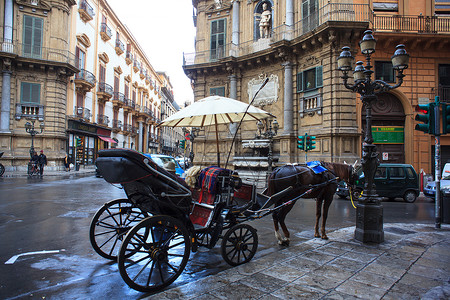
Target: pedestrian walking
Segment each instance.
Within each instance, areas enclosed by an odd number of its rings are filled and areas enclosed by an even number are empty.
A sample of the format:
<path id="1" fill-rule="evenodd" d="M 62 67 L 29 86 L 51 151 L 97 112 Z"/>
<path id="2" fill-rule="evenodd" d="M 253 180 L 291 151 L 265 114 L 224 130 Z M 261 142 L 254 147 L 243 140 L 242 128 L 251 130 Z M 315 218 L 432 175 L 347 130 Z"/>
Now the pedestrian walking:
<path id="1" fill-rule="evenodd" d="M 70 161 L 68 156 L 66 153 L 65 157 L 64 162 L 66 172 L 69 171 L 70 171 Z"/>
<path id="2" fill-rule="evenodd" d="M 46 155 L 45 155 L 43 150 L 41 150 L 38 158 L 38 162 L 39 166 L 40 176 L 43 176 L 44 166 L 45 165 L 47 165 L 47 160 Z"/>

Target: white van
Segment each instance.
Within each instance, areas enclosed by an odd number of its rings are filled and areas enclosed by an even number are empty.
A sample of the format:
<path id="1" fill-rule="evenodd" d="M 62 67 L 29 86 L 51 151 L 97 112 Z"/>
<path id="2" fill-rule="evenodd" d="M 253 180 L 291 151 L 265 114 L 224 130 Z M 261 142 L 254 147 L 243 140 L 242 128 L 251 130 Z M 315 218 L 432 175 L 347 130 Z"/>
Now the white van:
<path id="1" fill-rule="evenodd" d="M 446 163 L 442 171 L 442 174 L 440 182 L 440 187 L 441 191 L 445 189 L 450 189 L 450 163 Z M 436 193 L 435 181 L 429 181 L 423 191 L 424 195 L 429 197 L 434 198 Z"/>

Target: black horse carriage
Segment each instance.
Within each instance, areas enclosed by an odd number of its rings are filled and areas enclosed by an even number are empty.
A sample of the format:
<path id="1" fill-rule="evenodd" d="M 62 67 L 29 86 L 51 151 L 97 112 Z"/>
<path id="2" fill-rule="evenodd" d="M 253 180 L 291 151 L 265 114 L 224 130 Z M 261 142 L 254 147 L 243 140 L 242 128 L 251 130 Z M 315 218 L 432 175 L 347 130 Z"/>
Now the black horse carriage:
<path id="1" fill-rule="evenodd" d="M 243 222 L 261 217 L 269 213 L 268 207 L 288 189 L 270 197 L 257 193 L 255 186 L 243 183 L 234 171 L 213 167 L 203 169 L 198 177 L 196 189 L 190 188 L 176 177 L 159 166 L 148 157 L 130 149 L 107 149 L 100 151 L 96 164 L 100 173 L 107 182 L 121 185 L 127 195 L 127 199 L 118 199 L 105 203 L 93 217 L 90 229 L 90 238 L 92 246 L 98 254 L 108 259 L 117 260 L 120 273 L 125 282 L 132 288 L 144 292 L 152 292 L 160 290 L 175 281 L 185 268 L 191 251 L 195 252 L 199 246 L 213 248 L 221 238 L 221 255 L 228 264 L 235 266 L 250 261 L 256 252 L 258 244 L 258 236 L 255 228 Z"/>

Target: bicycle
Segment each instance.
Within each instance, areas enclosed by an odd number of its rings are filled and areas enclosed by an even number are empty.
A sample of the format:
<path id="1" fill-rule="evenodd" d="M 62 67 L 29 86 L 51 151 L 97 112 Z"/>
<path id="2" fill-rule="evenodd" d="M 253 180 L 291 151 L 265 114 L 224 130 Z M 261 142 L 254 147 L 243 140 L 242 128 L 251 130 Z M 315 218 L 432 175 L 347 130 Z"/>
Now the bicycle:
<path id="1" fill-rule="evenodd" d="M 40 175 L 39 168 L 37 164 L 37 163 L 30 161 L 28 165 L 28 176 L 30 177 Z"/>

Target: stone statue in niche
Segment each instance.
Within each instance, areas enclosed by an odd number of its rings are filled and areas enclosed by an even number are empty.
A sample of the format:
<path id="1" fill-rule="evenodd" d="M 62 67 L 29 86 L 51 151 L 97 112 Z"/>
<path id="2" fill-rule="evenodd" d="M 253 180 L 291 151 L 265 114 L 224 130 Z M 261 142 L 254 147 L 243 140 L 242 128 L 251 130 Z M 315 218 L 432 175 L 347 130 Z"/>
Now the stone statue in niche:
<path id="1" fill-rule="evenodd" d="M 260 38 L 269 38 L 270 34 L 271 24 L 271 12 L 268 7 L 268 4 L 265 2 L 262 7 L 263 7 L 263 11 L 261 14 L 261 18 L 259 23 L 260 31 Z"/>

